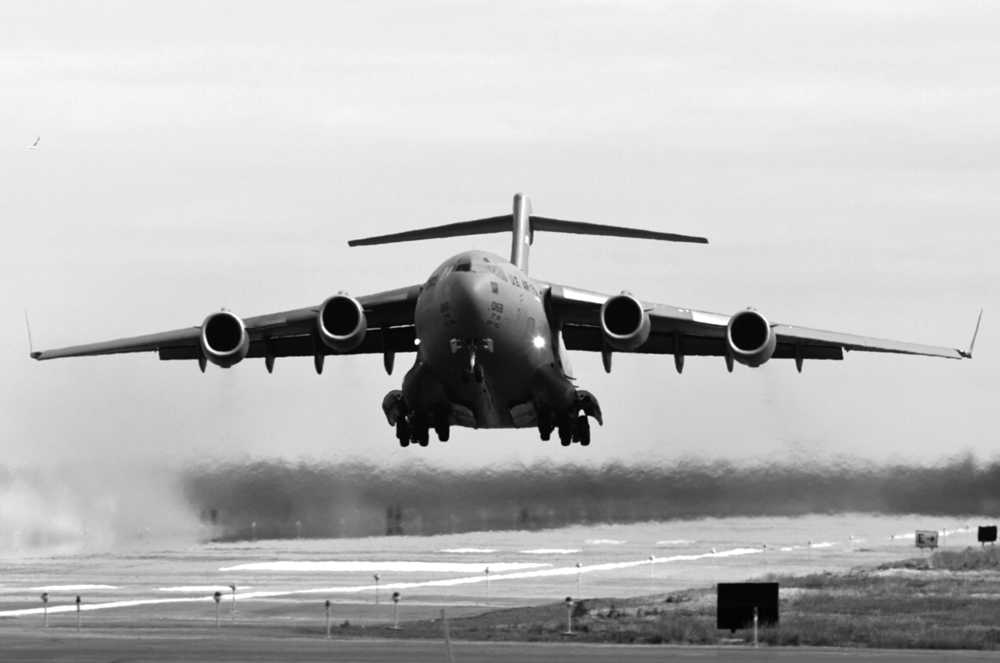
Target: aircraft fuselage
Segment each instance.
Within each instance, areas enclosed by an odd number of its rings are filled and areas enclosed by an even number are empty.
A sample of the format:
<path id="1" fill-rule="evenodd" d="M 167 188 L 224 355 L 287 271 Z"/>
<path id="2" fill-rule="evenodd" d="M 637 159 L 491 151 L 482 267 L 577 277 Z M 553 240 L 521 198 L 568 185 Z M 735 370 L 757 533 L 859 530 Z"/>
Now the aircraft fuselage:
<path id="1" fill-rule="evenodd" d="M 419 342 L 416 361 L 404 379 L 402 395 L 411 413 L 423 414 L 431 428 L 446 417 L 451 424 L 479 428 L 500 428 L 538 426 L 539 416 L 571 409 L 577 395 L 559 350 L 559 338 L 551 328 L 541 290 L 532 279 L 507 260 L 489 252 L 468 251 L 448 259 L 431 274 L 415 305 L 415 332 Z"/>

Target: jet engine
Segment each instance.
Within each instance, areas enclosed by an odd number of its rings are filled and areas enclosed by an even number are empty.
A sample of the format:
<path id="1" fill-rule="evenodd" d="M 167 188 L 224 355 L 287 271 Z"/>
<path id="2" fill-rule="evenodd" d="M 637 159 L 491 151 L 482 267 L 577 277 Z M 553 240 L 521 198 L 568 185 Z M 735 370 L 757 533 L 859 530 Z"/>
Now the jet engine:
<path id="1" fill-rule="evenodd" d="M 606 343 L 611 349 L 623 351 L 632 351 L 644 344 L 649 336 L 651 328 L 651 321 L 648 313 L 637 299 L 628 293 L 622 293 L 606 300 L 601 309 L 600 314 L 601 327 Z"/>
<path id="2" fill-rule="evenodd" d="M 212 363 L 223 368 L 231 367 L 245 358 L 249 350 L 250 340 L 242 319 L 233 313 L 226 311 L 218 311 L 207 316 L 201 327 L 200 343 L 202 352 L 205 358 Z"/>
<path id="3" fill-rule="evenodd" d="M 343 294 L 339 294 L 328 298 L 321 306 L 317 318 L 317 325 L 320 338 L 326 346 L 337 352 L 349 352 L 357 348 L 365 339 L 367 328 L 367 322 L 363 307 L 355 298 Z"/>
<path id="4" fill-rule="evenodd" d="M 768 361 L 774 354 L 776 347 L 776 337 L 769 323 L 765 317 L 756 311 L 750 309 L 738 312 L 731 317 L 727 325 L 726 338 L 728 349 L 734 359 L 742 364 L 753 367 L 757 367 Z"/>

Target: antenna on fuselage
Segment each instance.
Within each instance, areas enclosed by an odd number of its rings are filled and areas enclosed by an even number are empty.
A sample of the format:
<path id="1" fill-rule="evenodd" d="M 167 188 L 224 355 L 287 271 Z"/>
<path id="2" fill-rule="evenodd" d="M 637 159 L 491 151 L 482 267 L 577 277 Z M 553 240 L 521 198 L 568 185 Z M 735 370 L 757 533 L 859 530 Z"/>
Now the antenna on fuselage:
<path id="1" fill-rule="evenodd" d="M 707 244 L 708 240 L 703 237 L 655 231 L 619 226 L 607 225 L 535 216 L 531 214 L 531 203 L 526 195 L 519 193 L 514 195 L 512 214 L 454 223 L 348 241 L 349 246 L 360 246 L 505 232 L 512 232 L 511 262 L 527 273 L 529 249 L 536 231 L 615 237 Z"/>

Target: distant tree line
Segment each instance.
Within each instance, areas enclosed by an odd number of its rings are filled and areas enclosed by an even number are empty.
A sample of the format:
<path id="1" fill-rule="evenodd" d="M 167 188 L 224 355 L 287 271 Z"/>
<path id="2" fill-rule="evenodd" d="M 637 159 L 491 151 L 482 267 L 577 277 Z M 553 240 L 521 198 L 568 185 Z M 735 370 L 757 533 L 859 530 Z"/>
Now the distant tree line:
<path id="1" fill-rule="evenodd" d="M 549 528 L 576 524 L 677 519 L 713 516 L 789 516 L 817 513 L 853 512 L 943 515 L 993 514 L 1000 512 L 1000 460 L 981 464 L 968 457 L 932 466 L 854 462 L 746 466 L 728 462 L 684 462 L 650 467 L 613 464 L 600 467 L 543 464 L 467 471 L 444 470 L 421 465 L 387 469 L 361 463 L 292 463 L 269 461 L 192 467 L 183 475 L 184 494 L 219 539 L 296 537 L 300 520 L 302 537 L 337 537 L 402 534 L 436 534 L 462 531 Z"/>

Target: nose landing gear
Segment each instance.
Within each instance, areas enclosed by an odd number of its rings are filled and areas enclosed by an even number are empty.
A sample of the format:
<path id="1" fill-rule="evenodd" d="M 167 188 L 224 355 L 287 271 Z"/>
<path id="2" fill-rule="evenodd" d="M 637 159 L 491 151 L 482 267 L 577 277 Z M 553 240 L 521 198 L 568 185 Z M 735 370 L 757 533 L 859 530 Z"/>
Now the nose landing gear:
<path id="1" fill-rule="evenodd" d="M 456 354 L 464 351 L 467 355 L 468 363 L 463 375 L 464 380 L 474 379 L 478 383 L 482 383 L 485 377 L 482 366 L 478 360 L 477 353 L 482 352 L 493 353 L 494 347 L 493 338 L 464 339 L 458 338 L 451 338 L 450 343 L 451 353 Z"/>

